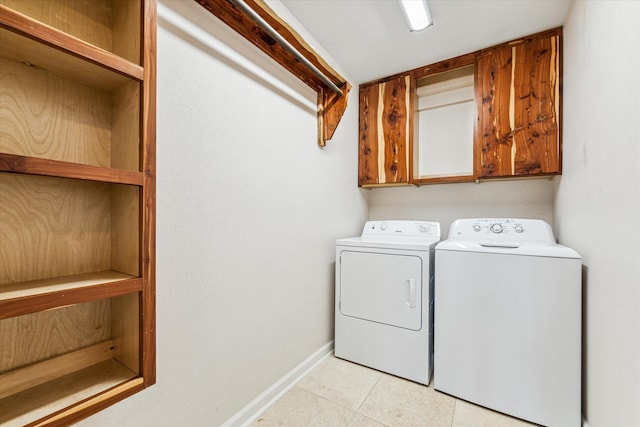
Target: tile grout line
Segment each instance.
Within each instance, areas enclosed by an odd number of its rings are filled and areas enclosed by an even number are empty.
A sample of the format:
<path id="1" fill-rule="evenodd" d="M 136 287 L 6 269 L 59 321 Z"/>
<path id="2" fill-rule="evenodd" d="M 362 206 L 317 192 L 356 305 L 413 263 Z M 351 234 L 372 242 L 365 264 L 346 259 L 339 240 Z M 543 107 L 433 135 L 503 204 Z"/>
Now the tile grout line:
<path id="1" fill-rule="evenodd" d="M 368 419 L 370 419 L 386 427 L 391 427 L 377 419 L 372 418 L 360 412 L 360 410 L 365 401 L 369 398 L 373 390 L 383 377 L 383 374 L 379 373 L 378 377 L 372 386 L 369 390 L 367 394 L 358 407 L 356 411 L 357 414 Z"/>
<path id="2" fill-rule="evenodd" d="M 458 400 L 456 397 L 454 400 L 454 406 L 451 421 L 451 427 L 453 427 L 456 413 L 456 411 Z M 435 391 L 435 388 L 434 389 Z"/>
<path id="3" fill-rule="evenodd" d="M 359 415 L 365 418 L 376 422 L 385 427 L 390 427 L 390 426 L 359 412 L 363 404 L 368 398 L 375 387 L 382 378 L 382 374 L 378 372 L 378 377 L 366 394 L 355 409 L 344 405 L 340 402 L 328 397 L 320 395 L 312 390 L 307 389 L 299 386 L 298 384 L 300 381 L 294 385 L 291 389 L 296 388 L 314 395 L 315 396 L 324 400 L 335 404 L 354 413 L 354 417 L 350 420 L 349 425 L 351 425 L 357 417 Z M 310 370 L 309 370 L 303 378 L 309 376 L 315 368 Z M 321 364 L 319 362 L 316 367 L 317 367 Z"/>
<path id="4" fill-rule="evenodd" d="M 382 375 L 378 375 L 378 377 L 375 382 L 369 390 L 364 398 L 359 404 L 356 410 L 357 413 L 361 413 L 359 411 L 364 403 L 370 395 L 372 391 L 378 383 L 382 377 Z"/>
<path id="5" fill-rule="evenodd" d="M 299 384 L 304 378 L 308 377 L 327 359 L 333 356 L 333 357 L 337 359 L 342 360 L 344 359 L 337 358 L 332 352 L 320 361 L 313 367 L 307 371 L 305 375 L 298 380 L 291 389 L 296 388 L 312 394 L 317 397 L 321 398 L 329 402 L 336 404 L 341 407 L 354 412 L 354 413 L 358 414 L 359 409 L 362 405 L 371 392 L 373 388 L 377 383 L 381 377 L 381 375 L 378 376 L 378 378 L 369 391 L 363 400 L 361 401 L 356 409 L 346 406 L 342 403 L 326 396 L 321 395 L 312 390 L 299 386 Z M 364 368 L 371 369 L 366 367 Z"/>

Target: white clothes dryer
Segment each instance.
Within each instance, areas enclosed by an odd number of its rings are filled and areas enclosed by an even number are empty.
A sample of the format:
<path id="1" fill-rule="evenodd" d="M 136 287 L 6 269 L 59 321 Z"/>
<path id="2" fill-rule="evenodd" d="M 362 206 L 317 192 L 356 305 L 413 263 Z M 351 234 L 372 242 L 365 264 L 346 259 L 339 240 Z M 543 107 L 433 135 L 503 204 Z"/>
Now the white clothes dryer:
<path id="1" fill-rule="evenodd" d="M 435 348 L 434 387 L 439 390 L 486 407 L 545 426 L 579 427 L 581 423 L 581 258 L 573 249 L 556 244 L 551 228 L 546 222 L 536 219 L 459 219 L 451 225 L 448 239 L 436 246 L 435 277 Z"/>
<path id="2" fill-rule="evenodd" d="M 361 236 L 336 240 L 335 337 L 335 356 L 423 384 L 429 384 L 433 367 L 433 267 L 435 246 L 440 239 L 440 227 L 438 222 L 412 221 L 367 221 Z"/>

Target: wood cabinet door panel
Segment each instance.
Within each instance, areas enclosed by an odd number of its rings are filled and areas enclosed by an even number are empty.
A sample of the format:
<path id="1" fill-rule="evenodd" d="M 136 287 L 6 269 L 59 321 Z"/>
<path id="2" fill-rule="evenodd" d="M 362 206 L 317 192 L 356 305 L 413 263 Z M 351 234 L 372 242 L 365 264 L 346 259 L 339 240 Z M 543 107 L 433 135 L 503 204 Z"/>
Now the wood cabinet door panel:
<path id="1" fill-rule="evenodd" d="M 476 173 L 478 178 L 557 174 L 561 172 L 560 155 L 559 109 L 560 95 L 560 68 L 559 33 L 550 36 L 526 39 L 516 44 L 501 46 L 482 53 L 478 59 L 478 87 L 480 102 L 478 106 L 478 123 Z"/>
<path id="2" fill-rule="evenodd" d="M 408 150 L 412 110 L 410 104 L 411 77 L 407 74 L 382 83 L 365 86 L 360 88 L 359 146 L 359 185 L 388 184 L 408 184 Z"/>

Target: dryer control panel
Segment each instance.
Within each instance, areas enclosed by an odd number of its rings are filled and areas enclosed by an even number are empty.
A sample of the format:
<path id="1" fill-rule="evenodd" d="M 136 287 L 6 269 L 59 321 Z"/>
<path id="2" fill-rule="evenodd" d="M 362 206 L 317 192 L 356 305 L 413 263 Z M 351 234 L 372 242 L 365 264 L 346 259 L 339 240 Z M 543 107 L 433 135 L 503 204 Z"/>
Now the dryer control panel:
<path id="1" fill-rule="evenodd" d="M 555 239 L 551 228 L 545 221 L 533 219 L 491 218 L 475 218 L 473 219 L 460 219 L 452 223 L 449 234 L 448 239 L 453 240 L 478 241 L 481 242 L 510 242 L 516 244 L 528 243 L 555 244 Z"/>
<path id="2" fill-rule="evenodd" d="M 421 221 L 388 220 L 386 221 L 366 221 L 363 231 L 362 237 L 401 237 L 405 238 L 410 237 L 419 237 L 440 238 L 440 226 L 439 222 Z"/>

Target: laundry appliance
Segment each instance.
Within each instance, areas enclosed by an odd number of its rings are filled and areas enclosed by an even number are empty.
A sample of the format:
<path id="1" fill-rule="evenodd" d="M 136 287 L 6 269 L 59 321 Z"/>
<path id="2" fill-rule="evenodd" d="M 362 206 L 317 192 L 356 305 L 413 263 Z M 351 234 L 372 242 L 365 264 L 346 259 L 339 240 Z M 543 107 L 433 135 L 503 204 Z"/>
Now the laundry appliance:
<path id="1" fill-rule="evenodd" d="M 367 221 L 361 236 L 336 240 L 335 331 L 335 356 L 423 384 L 429 384 L 433 367 L 433 278 L 434 249 L 440 238 L 440 226 L 438 222 L 415 221 Z"/>
<path id="2" fill-rule="evenodd" d="M 580 427 L 581 420 L 581 258 L 573 249 L 556 244 L 551 228 L 545 221 L 525 219 L 485 218 L 457 220 L 451 225 L 448 238 L 436 246 L 435 277 L 435 346 L 434 387 L 438 390 L 504 413 L 546 426 Z"/>

